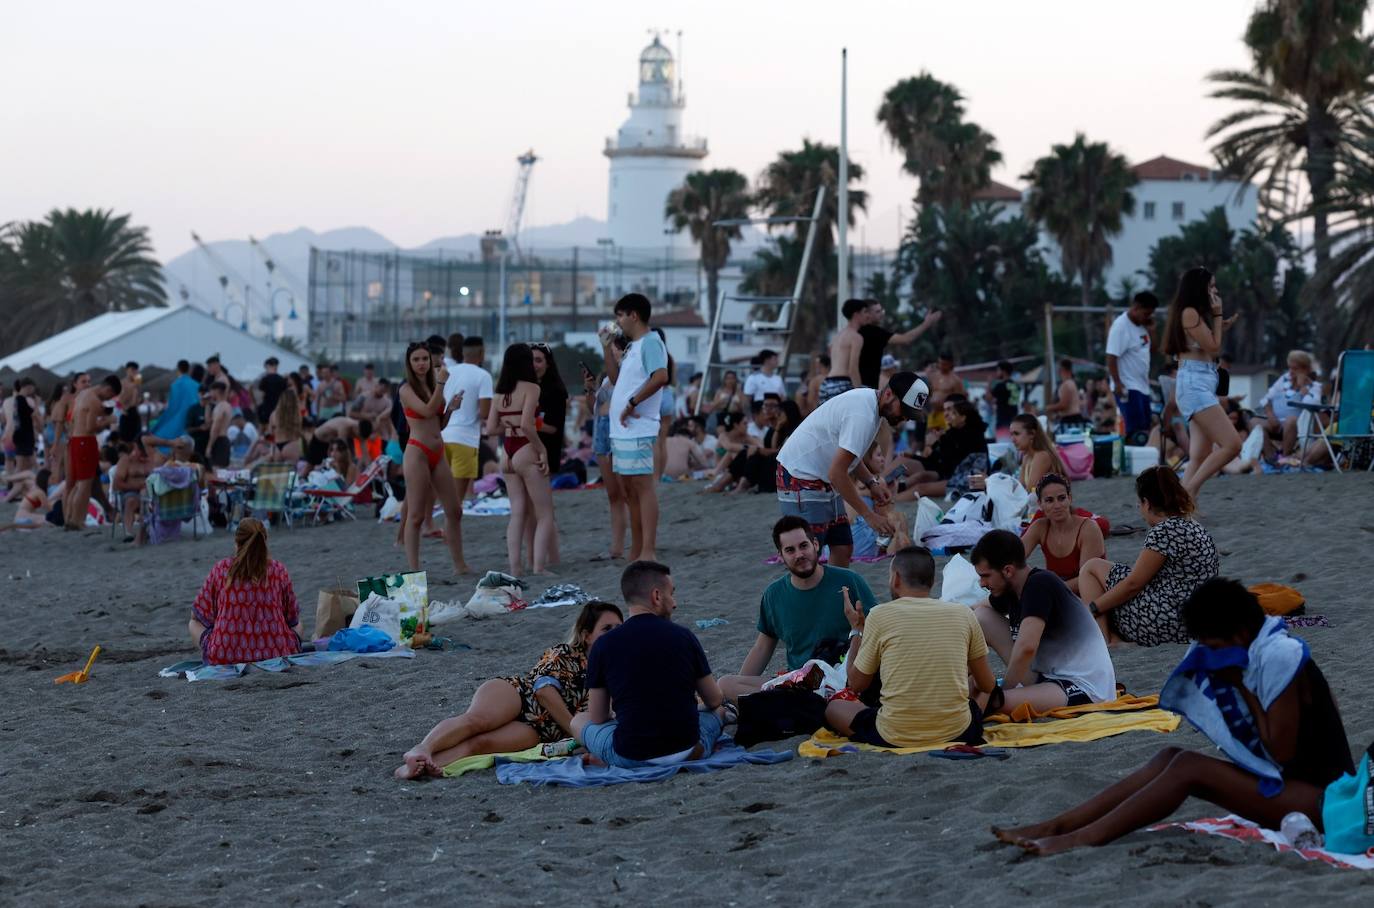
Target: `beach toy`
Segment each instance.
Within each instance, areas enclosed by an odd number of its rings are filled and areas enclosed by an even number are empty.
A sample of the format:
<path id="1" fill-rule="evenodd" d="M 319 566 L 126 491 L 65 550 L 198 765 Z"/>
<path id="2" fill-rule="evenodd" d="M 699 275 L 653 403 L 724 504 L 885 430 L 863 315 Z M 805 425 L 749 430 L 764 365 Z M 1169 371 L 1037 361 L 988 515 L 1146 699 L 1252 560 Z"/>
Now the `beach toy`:
<path id="1" fill-rule="evenodd" d="M 102 648 L 97 644 L 93 649 L 86 663 L 82 670 L 65 674 L 54 679 L 55 684 L 70 682 L 76 684 L 84 683 L 88 680 L 92 666 Z"/>

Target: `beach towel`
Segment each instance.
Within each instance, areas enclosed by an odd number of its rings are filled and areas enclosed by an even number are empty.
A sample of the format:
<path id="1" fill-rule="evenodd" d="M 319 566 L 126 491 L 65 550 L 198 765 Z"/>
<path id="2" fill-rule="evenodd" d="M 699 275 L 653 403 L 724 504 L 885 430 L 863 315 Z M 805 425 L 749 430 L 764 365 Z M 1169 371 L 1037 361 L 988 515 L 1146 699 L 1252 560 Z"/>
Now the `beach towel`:
<path id="1" fill-rule="evenodd" d="M 586 592 L 579 586 L 575 584 L 559 584 L 549 587 L 539 598 L 528 601 L 526 608 L 550 608 L 571 605 L 581 605 L 595 598 Z"/>
<path id="2" fill-rule="evenodd" d="M 463 512 L 464 516 L 509 516 L 511 511 L 510 498 L 500 497 L 502 498 L 488 498 L 478 499 L 464 505 Z"/>
<path id="3" fill-rule="evenodd" d="M 1305 640 L 1290 636 L 1283 618 L 1267 617 L 1258 635 L 1249 648 L 1233 647 L 1217 650 L 1193 643 L 1160 692 L 1160 706 L 1185 717 L 1238 766 L 1259 777 L 1262 795 L 1270 798 L 1283 790 L 1282 769 L 1263 746 L 1253 719 L 1241 695 L 1230 685 L 1215 678 L 1210 672 L 1229 667 L 1240 667 L 1244 684 L 1267 710 L 1288 686 L 1310 657 Z"/>
<path id="4" fill-rule="evenodd" d="M 992 747 L 1013 748 L 1072 742 L 1086 742 L 1134 731 L 1173 732 L 1181 722 L 1179 718 L 1160 709 L 1145 709 L 1118 713 L 1100 712 L 1046 722 L 988 724 L 984 729 L 986 744 Z M 877 752 L 906 755 L 945 749 L 959 742 L 945 742 L 917 747 L 885 748 L 851 741 L 822 729 L 798 747 L 799 755 L 814 758 L 823 758 L 844 753 Z"/>
<path id="5" fill-rule="evenodd" d="M 549 759 L 543 752 L 545 744 L 537 744 L 523 751 L 492 754 L 482 754 L 461 758 L 445 766 L 442 771 L 444 778 L 455 778 L 470 772 L 488 769 L 499 763 L 543 762 Z"/>
<path id="6" fill-rule="evenodd" d="M 1159 704 L 1159 695 L 1137 696 L 1122 693 L 1116 700 L 1072 706 L 1057 707 L 1044 712 L 1037 711 L 1028 703 L 1019 704 L 1010 714 L 1000 713 L 984 717 L 986 723 L 1002 723 L 1011 722 L 1028 723 L 1040 718 L 1064 719 L 1099 712 L 1126 712 L 1157 708 Z"/>
<path id="7" fill-rule="evenodd" d="M 1295 853 L 1307 861 L 1319 861 L 1341 869 L 1374 870 L 1374 857 L 1367 854 L 1353 855 L 1335 853 L 1322 848 L 1298 849 L 1293 847 L 1280 832 L 1263 828 L 1248 820 L 1232 814 L 1221 817 L 1160 824 L 1149 828 L 1151 832 L 1172 829 L 1180 829 L 1204 834 L 1220 836 L 1246 842 L 1263 842 L 1284 853 Z"/>
<path id="8" fill-rule="evenodd" d="M 532 763 L 498 763 L 496 767 L 498 781 L 504 785 L 527 783 L 538 786 L 548 785 L 580 788 L 605 786 L 630 782 L 658 782 L 680 772 L 707 773 L 747 764 L 772 765 L 792 759 L 793 753 L 789 751 L 747 751 L 728 737 L 722 737 L 715 752 L 701 759 L 672 764 L 628 768 L 586 765 L 580 756 Z"/>
<path id="9" fill-rule="evenodd" d="M 237 678 L 253 670 L 281 673 L 296 667 L 310 667 L 332 665 L 357 658 L 414 658 L 414 652 L 409 648 L 398 647 L 384 652 L 360 653 L 341 651 L 321 651 L 302 653 L 256 662 L 219 665 L 208 665 L 198 659 L 180 662 L 159 670 L 159 677 L 167 678 L 184 676 L 188 681 L 217 680 L 228 680 Z"/>

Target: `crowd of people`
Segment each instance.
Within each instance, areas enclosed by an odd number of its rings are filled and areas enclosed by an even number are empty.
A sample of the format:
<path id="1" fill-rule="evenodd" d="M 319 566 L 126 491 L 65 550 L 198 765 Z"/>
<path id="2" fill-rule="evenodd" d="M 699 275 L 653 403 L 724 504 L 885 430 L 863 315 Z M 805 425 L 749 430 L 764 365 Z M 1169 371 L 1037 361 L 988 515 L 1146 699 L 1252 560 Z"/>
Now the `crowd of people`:
<path id="1" fill-rule="evenodd" d="M 403 759 L 398 778 L 438 775 L 453 760 L 573 739 L 594 763 L 629 768 L 683 763 L 711 753 L 722 734 L 778 707 L 768 686 L 780 642 L 786 672 L 820 661 L 843 670 L 844 688 L 808 710 L 813 724 L 869 745 L 900 748 L 982 743 L 985 717 L 1026 707 L 1037 712 L 1105 703 L 1118 697 L 1113 646 L 1189 643 L 1217 653 L 1248 647 L 1268 625 L 1253 594 L 1219 575 L 1218 548 L 1195 514 L 1197 492 L 1240 451 L 1216 364 L 1228 326 L 1210 274 L 1197 268 L 1184 275 L 1164 329 L 1163 351 L 1178 363 L 1159 426 L 1186 433 L 1188 458 L 1181 478 L 1169 464 L 1144 469 L 1135 479 L 1135 499 L 1148 531 L 1133 564 L 1109 562 L 1099 520 L 1076 507 L 1061 454 L 1004 365 L 985 395 L 991 428 L 946 354 L 922 375 L 899 368 L 885 347 L 912 342 L 939 320 L 935 313 L 904 333 L 881 327 L 882 307 L 861 300 L 844 304 L 845 325 L 790 397 L 772 350 L 759 353 L 743 381 L 732 371 L 709 394 L 700 375 L 689 378 L 679 406 L 674 365 L 645 296 L 628 293 L 600 333 L 604 365 L 599 375 L 583 364 L 578 443 L 564 440 L 570 396 L 547 345 L 508 345 L 493 381 L 481 339 L 456 335 L 410 343 L 395 386 L 370 367 L 351 385 L 329 364 L 282 375 L 271 358 L 258 378 L 242 385 L 213 357 L 203 366 L 180 362 L 163 407 L 147 407 L 136 363 L 94 382 L 82 374 L 41 403 L 32 380 L 20 379 L 3 407 L 7 478 L 20 504 L 16 525 L 81 527 L 92 496 L 133 535 L 138 494 L 157 465 L 177 462 L 208 471 L 264 461 L 335 470 L 347 485 L 362 466 L 386 454 L 404 496 L 399 534 L 410 569 L 421 568 L 421 544 L 437 503 L 454 571 L 467 572 L 462 536 L 463 501 L 477 484 L 497 476 L 511 507 L 505 546 L 513 575 L 543 574 L 562 559 L 551 481 L 564 474 L 585 479 L 585 459 L 594 458 L 609 507 L 610 540 L 598 560 L 625 560 L 619 583 L 625 608 L 597 600 L 583 606 L 566 641 L 550 648 L 528 673 L 484 681 L 463 714 L 440 721 Z M 1257 736 L 1287 784 L 1281 797 L 1263 797 L 1235 764 L 1170 747 L 1132 776 L 1045 824 L 997 831 L 999 838 L 1040 854 L 1107 842 L 1168 814 L 1192 795 L 1272 826 L 1292 809 L 1321 824 L 1320 790 L 1352 767 L 1347 740 L 1324 680 L 1311 661 L 1287 684 L 1261 701 L 1231 663 L 1209 672 L 1244 702 Z M 761 589 L 755 640 L 737 673 L 717 677 L 697 636 L 672 620 L 678 599 L 672 570 L 657 558 L 661 483 L 700 478 L 703 492 L 768 493 L 779 503 L 770 538 L 784 571 Z M 291 654 L 303 648 L 299 608 L 286 567 L 270 557 L 265 522 L 249 517 L 236 524 L 233 555 L 213 565 L 191 609 L 188 629 L 207 664 L 252 661 Z M 937 567 L 932 551 L 904 540 L 896 501 L 958 493 L 987 482 L 989 434 L 1004 428 L 1016 453 L 1015 473 L 1041 508 L 1019 532 L 987 531 L 967 554 L 987 597 L 970 607 L 936 599 Z M 1149 430 L 1152 418 L 1148 381 L 1154 299 L 1143 293 L 1111 329 L 1107 363 L 1113 401 L 1129 437 Z M 1292 454 L 1298 438 L 1283 403 L 1312 394 L 1311 359 L 1296 353 L 1266 402 L 1260 428 L 1276 451 Z M 1080 392 L 1068 366 L 1046 412 L 1062 422 L 1096 422 L 1101 396 Z M 886 590 L 879 595 L 849 566 L 871 537 L 891 547 Z M 1036 547 L 1044 553 L 1044 570 L 1027 563 Z M 995 676 L 989 649 L 1004 668 Z"/>

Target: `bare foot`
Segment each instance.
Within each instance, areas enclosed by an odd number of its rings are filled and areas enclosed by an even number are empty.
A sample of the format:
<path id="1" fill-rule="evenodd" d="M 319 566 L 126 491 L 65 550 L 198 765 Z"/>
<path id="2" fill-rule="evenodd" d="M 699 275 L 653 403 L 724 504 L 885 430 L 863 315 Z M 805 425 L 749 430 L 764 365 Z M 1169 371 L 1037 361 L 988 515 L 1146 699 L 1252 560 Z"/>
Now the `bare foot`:
<path id="1" fill-rule="evenodd" d="M 1062 853 L 1080 847 L 1081 843 L 1075 841 L 1072 835 L 1062 835 L 1036 839 L 1024 840 L 1016 843 L 1029 854 L 1037 856 L 1047 856 Z"/>
<path id="2" fill-rule="evenodd" d="M 404 755 L 404 763 L 395 770 L 394 774 L 397 779 L 408 780 L 434 774 L 435 767 L 429 754 L 412 750 Z"/>
<path id="3" fill-rule="evenodd" d="M 1021 845 L 1027 841 L 1057 834 L 1057 829 L 1049 822 L 1021 827 L 1006 828 L 994 826 L 989 829 L 996 839 L 1007 844 Z"/>
<path id="4" fill-rule="evenodd" d="M 455 572 L 460 575 L 465 575 L 474 573 L 473 569 L 465 562 L 461 562 L 455 565 Z"/>
<path id="5" fill-rule="evenodd" d="M 642 554 L 633 560 L 648 561 L 657 561 L 656 552 L 650 551 Z"/>

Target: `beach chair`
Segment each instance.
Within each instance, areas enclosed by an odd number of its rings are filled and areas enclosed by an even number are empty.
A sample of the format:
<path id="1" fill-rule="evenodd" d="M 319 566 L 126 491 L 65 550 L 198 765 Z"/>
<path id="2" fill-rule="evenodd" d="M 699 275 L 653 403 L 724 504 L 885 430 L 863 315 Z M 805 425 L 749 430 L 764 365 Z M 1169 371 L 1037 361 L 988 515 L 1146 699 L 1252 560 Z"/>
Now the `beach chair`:
<path id="1" fill-rule="evenodd" d="M 353 485 L 346 489 L 301 489 L 300 493 L 313 508 L 310 514 L 311 520 L 318 525 L 327 516 L 337 515 L 352 520 L 357 519 L 350 505 L 364 503 L 370 499 L 374 484 L 379 482 L 386 488 L 386 470 L 391 460 L 383 454 L 372 461 L 358 476 Z"/>
<path id="2" fill-rule="evenodd" d="M 160 494 L 151 487 L 145 490 L 143 500 L 143 522 L 148 543 L 155 544 L 180 537 L 180 524 L 191 520 L 193 540 L 198 537 L 197 519 L 200 515 L 200 486 L 191 473 L 192 481 L 180 488 L 168 489 Z M 154 475 L 160 474 L 185 473 L 190 468 L 182 466 L 165 466 L 153 471 Z"/>
<path id="3" fill-rule="evenodd" d="M 282 522 L 289 530 L 292 525 L 292 516 L 288 501 L 296 480 L 296 469 L 294 464 L 282 462 L 269 462 L 256 465 L 251 472 L 252 488 L 250 494 L 244 499 L 243 506 L 250 513 L 264 512 L 269 520 L 274 513 L 282 514 Z"/>
<path id="4" fill-rule="evenodd" d="M 1374 408 L 1374 350 L 1349 350 L 1342 354 L 1337 365 L 1338 384 L 1334 396 L 1340 403 L 1332 405 L 1296 403 L 1294 407 L 1312 414 L 1310 427 L 1300 438 L 1299 450 L 1305 450 L 1310 439 L 1320 439 L 1325 446 L 1336 470 L 1342 472 L 1341 459 L 1345 457 L 1347 468 L 1354 465 L 1354 450 L 1361 442 L 1374 443 L 1374 428 L 1370 415 Z M 1374 457 L 1366 468 L 1374 472 Z M 1321 416 L 1330 417 L 1325 425 Z"/>

